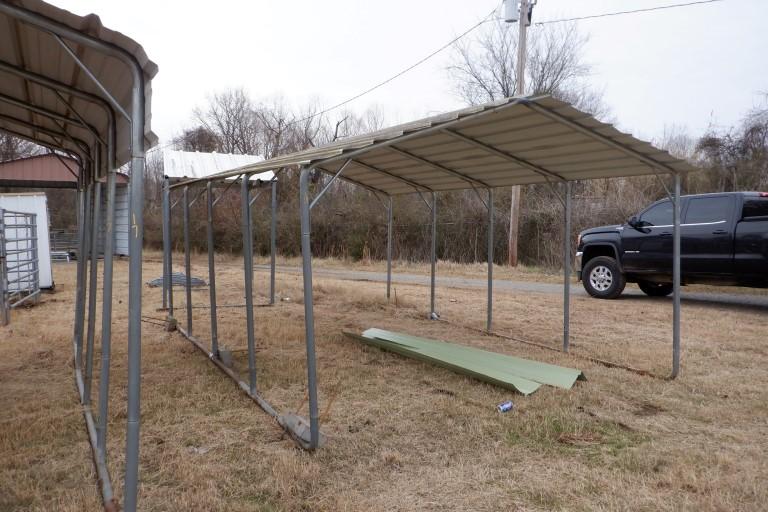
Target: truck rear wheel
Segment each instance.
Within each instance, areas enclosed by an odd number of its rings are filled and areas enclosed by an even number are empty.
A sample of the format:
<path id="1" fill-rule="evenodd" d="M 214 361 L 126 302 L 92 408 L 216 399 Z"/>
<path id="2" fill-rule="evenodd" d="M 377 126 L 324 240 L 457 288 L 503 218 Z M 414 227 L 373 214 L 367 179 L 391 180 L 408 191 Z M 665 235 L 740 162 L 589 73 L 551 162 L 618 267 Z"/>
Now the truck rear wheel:
<path id="1" fill-rule="evenodd" d="M 659 283 L 639 280 L 638 283 L 639 288 L 647 295 L 653 297 L 664 297 L 669 295 L 673 290 L 673 283 Z"/>
<path id="2" fill-rule="evenodd" d="M 588 261 L 584 267 L 582 274 L 582 282 L 584 287 L 588 294 L 595 298 L 608 299 L 614 299 L 620 296 L 626 285 L 626 279 L 619 267 L 615 259 L 605 256 L 598 256 Z"/>

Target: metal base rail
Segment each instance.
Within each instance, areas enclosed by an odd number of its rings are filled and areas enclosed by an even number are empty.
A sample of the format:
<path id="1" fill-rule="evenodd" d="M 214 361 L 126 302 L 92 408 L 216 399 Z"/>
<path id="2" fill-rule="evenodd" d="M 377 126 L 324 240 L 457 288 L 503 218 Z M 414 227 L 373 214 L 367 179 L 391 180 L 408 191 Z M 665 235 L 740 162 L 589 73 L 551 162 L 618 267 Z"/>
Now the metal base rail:
<path id="1" fill-rule="evenodd" d="M 120 506 L 114 497 L 110 474 L 106 462 L 105 452 L 98 447 L 98 433 L 91 406 L 84 404 L 85 392 L 85 387 L 82 372 L 76 358 L 74 368 L 75 383 L 79 399 L 80 399 L 84 418 L 91 448 L 92 457 L 96 471 L 103 504 L 105 511 L 110 512 L 117 512 Z M 77 348 L 73 341 L 73 351 L 76 352 Z"/>
<path id="2" fill-rule="evenodd" d="M 232 369 L 227 366 L 214 354 L 198 341 L 196 337 L 191 335 L 181 326 L 177 326 L 177 331 L 194 346 L 200 350 L 215 366 L 234 381 L 245 395 L 255 402 L 259 407 L 276 420 L 280 426 L 301 449 L 311 450 L 309 434 L 309 424 L 306 419 L 292 413 L 280 414 L 257 392 L 252 392 L 249 384 L 242 380 Z M 325 438 L 321 433 L 321 446 Z"/>

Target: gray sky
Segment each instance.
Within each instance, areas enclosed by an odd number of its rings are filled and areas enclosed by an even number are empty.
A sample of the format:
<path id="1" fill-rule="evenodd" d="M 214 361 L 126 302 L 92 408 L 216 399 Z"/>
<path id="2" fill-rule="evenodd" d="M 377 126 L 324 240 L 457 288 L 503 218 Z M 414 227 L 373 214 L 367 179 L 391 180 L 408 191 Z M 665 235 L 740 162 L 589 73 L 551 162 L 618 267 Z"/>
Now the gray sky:
<path id="1" fill-rule="evenodd" d="M 192 123 L 191 109 L 204 104 L 207 94 L 233 86 L 246 88 L 255 97 L 281 96 L 294 107 L 312 101 L 324 106 L 338 103 L 391 76 L 445 44 L 500 5 L 500 0 L 390 0 L 383 2 L 352 0 L 283 0 L 153 1 L 52 0 L 56 5 L 82 15 L 95 11 L 107 27 L 123 32 L 141 43 L 161 70 L 153 83 L 153 129 L 164 142 Z M 768 92 L 768 0 L 727 0 L 718 3 L 581 21 L 578 29 L 589 37 L 585 58 L 593 68 L 590 84 L 604 92 L 605 99 L 621 129 L 646 139 L 659 137 L 674 124 L 697 137 L 712 123 L 722 127 L 738 123 L 746 111 L 764 101 L 761 92 Z M 451 61 L 451 50 L 447 50 L 412 71 L 350 105 L 350 109 L 360 111 L 374 105 L 384 112 L 387 125 L 462 106 L 445 68 Z M 688 0 L 540 0 L 534 11 L 534 22 L 680 3 Z"/>

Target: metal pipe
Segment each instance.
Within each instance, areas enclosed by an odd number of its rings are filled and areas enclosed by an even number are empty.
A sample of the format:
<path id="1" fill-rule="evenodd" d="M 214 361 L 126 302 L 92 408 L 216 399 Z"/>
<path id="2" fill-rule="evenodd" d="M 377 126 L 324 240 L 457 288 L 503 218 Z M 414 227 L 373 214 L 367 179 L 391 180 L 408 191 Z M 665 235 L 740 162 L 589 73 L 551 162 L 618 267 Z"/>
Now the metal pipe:
<path id="1" fill-rule="evenodd" d="M 7 260 L 5 234 L 5 213 L 4 209 L 0 207 L 0 326 L 5 326 L 9 324 L 10 320 L 10 305 L 8 300 L 8 296 L 6 288 L 6 282 L 8 273 L 7 266 Z"/>
<path id="2" fill-rule="evenodd" d="M 345 162 L 339 169 L 331 179 L 310 203 L 310 211 L 322 197 L 329 189 L 336 180 L 341 176 L 343 172 L 346 168 L 352 161 L 351 159 Z"/>
<path id="3" fill-rule="evenodd" d="M 169 180 L 167 176 L 163 179 L 162 198 L 162 225 L 163 247 L 163 273 L 162 296 L 162 309 L 167 311 L 168 305 L 168 289 L 171 277 L 168 270 L 170 238 L 167 213 L 169 200 L 168 189 L 168 184 Z"/>
<path id="4" fill-rule="evenodd" d="M 83 326 L 83 310 L 84 304 L 82 300 L 84 285 L 84 264 L 83 259 L 85 238 L 84 235 L 85 224 L 84 226 L 85 197 L 86 193 L 81 185 L 77 192 L 77 214 L 78 232 L 77 249 L 78 253 L 76 271 L 76 286 L 75 307 L 74 330 L 73 337 L 75 348 L 75 365 L 79 368 L 82 342 Z"/>
<path id="5" fill-rule="evenodd" d="M 164 250 L 167 251 L 167 263 L 166 261 L 168 278 L 167 290 L 168 302 L 168 315 L 169 320 L 172 320 L 174 316 L 174 305 L 173 282 L 172 275 L 173 277 L 173 237 L 172 222 L 171 197 L 170 180 L 167 180 L 167 195 L 166 210 L 164 213 L 164 219 L 166 219 L 167 239 L 167 248 L 164 240 Z"/>
<path id="6" fill-rule="evenodd" d="M 393 228 L 393 199 L 390 195 L 387 211 L 388 218 L 387 225 L 387 278 L 386 295 L 389 302 L 391 294 L 392 270 L 392 250 Z"/>
<path id="7" fill-rule="evenodd" d="M 211 352 L 217 359 L 219 354 L 218 341 L 217 310 L 216 291 L 215 263 L 214 252 L 213 199 L 212 182 L 208 181 L 207 186 L 207 237 L 209 285 L 210 313 L 211 345 Z M 191 303 L 188 307 L 188 311 L 191 310 Z"/>
<path id="8" fill-rule="evenodd" d="M 241 185 L 241 213 L 243 248 L 244 276 L 246 311 L 246 321 L 248 356 L 249 380 L 249 389 L 252 394 L 256 393 L 255 341 L 254 336 L 253 293 L 253 240 L 249 188 L 249 175 L 243 175 Z"/>
<path id="9" fill-rule="evenodd" d="M 563 351 L 568 353 L 570 341 L 570 291 L 571 257 L 571 247 L 570 240 L 571 234 L 572 190 L 572 183 L 568 180 L 565 184 L 564 223 L 563 248 L 563 274 L 564 279 L 563 288 Z"/>
<path id="10" fill-rule="evenodd" d="M 317 387 L 317 375 L 315 345 L 312 275 L 311 226 L 309 192 L 309 180 L 310 168 L 302 167 L 300 177 L 300 209 L 301 231 L 301 244 L 303 271 L 304 305 L 305 315 L 305 330 L 307 359 L 308 387 L 310 418 L 310 441 L 309 450 L 315 450 L 319 444 L 319 421 Z"/>
<path id="11" fill-rule="evenodd" d="M 430 286 L 430 314 L 429 318 L 434 320 L 440 318 L 436 312 L 435 301 L 436 273 L 436 263 L 437 217 L 437 206 L 436 193 L 432 191 L 432 198 L 431 213 L 432 217 L 431 228 L 431 263 Z"/>
<path id="12" fill-rule="evenodd" d="M 270 230 L 270 300 L 270 304 L 275 304 L 276 284 L 276 267 L 277 235 L 277 182 L 274 178 L 271 184 L 271 207 Z"/>
<path id="13" fill-rule="evenodd" d="M 673 357 L 672 372 L 669 378 L 674 379 L 678 376 L 680 369 L 680 349 L 681 341 L 680 337 L 681 305 L 680 289 L 681 285 L 681 229 L 680 225 L 681 221 L 681 177 L 679 173 L 674 173 L 673 229 Z"/>
<path id="14" fill-rule="evenodd" d="M 90 251 L 91 214 L 92 210 L 92 190 L 93 184 L 88 184 L 85 193 L 85 203 L 83 213 L 83 239 L 82 252 L 78 253 L 78 257 L 82 262 L 83 267 L 82 282 L 82 286 L 79 290 L 80 296 L 80 319 L 79 317 L 80 329 L 77 341 L 77 349 L 76 360 L 77 368 L 83 368 L 83 354 L 86 325 L 86 293 L 89 282 L 87 270 Z"/>
<path id="15" fill-rule="evenodd" d="M 115 238 L 114 224 L 115 218 L 116 186 L 116 170 L 110 165 L 107 178 L 107 198 L 104 234 L 104 257 L 102 300 L 102 325 L 101 348 L 101 363 L 99 385 L 98 441 L 97 445 L 106 460 L 106 441 L 109 394 L 110 365 L 111 353 L 112 299 L 114 242 Z"/>
<path id="16" fill-rule="evenodd" d="M 494 197 L 493 188 L 488 189 L 487 209 L 488 213 L 487 253 L 488 276 L 487 289 L 487 314 L 486 329 L 489 333 L 492 329 L 493 315 L 493 275 L 494 253 Z"/>
<path id="17" fill-rule="evenodd" d="M 88 299 L 88 319 L 87 338 L 86 357 L 84 385 L 84 405 L 90 405 L 91 401 L 91 391 L 93 376 L 93 361 L 94 357 L 96 310 L 98 270 L 98 239 L 100 224 L 101 183 L 95 182 L 93 186 L 93 197 L 92 212 L 90 258 L 89 296 Z"/>
<path id="18" fill-rule="evenodd" d="M 191 273 L 190 236 L 189 230 L 190 226 L 188 194 L 188 186 L 183 188 L 182 202 L 183 200 L 183 240 L 184 250 L 185 272 L 185 286 L 187 313 L 187 330 L 192 336 L 193 330 L 192 306 Z"/>

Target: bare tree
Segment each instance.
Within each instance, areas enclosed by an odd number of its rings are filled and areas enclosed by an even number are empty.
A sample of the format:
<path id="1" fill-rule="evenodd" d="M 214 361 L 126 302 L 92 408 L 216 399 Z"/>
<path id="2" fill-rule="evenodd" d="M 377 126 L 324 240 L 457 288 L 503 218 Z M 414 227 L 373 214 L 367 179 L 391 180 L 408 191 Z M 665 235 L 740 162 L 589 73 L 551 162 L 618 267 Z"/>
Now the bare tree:
<path id="1" fill-rule="evenodd" d="M 229 153 L 250 154 L 259 154 L 260 148 L 258 136 L 261 130 L 260 119 L 255 113 L 254 104 L 246 92 L 241 88 L 226 90 L 209 97 L 207 107 L 203 109 L 195 109 L 194 114 L 203 127 L 216 136 L 221 151 Z"/>
<path id="2" fill-rule="evenodd" d="M 584 61 L 582 55 L 588 37 L 580 34 L 574 24 L 558 24 L 537 27 L 529 32 L 525 76 L 525 83 L 530 94 L 551 94 L 602 117 L 608 114 L 600 94 L 585 86 L 583 80 L 589 75 L 590 67 Z M 454 48 L 454 62 L 448 69 L 455 83 L 456 91 L 468 104 L 480 104 L 515 95 L 517 84 L 517 66 L 518 32 L 503 22 L 496 22 L 485 26 L 474 40 L 457 43 Z M 521 188 L 517 186 L 511 189 L 508 262 L 512 267 L 517 265 L 517 248 L 522 199 Z"/>
<path id="3" fill-rule="evenodd" d="M 7 161 L 31 156 L 40 152 L 41 148 L 35 144 L 2 132 L 0 132 L 0 161 Z"/>
<path id="4" fill-rule="evenodd" d="M 184 151 L 189 151 L 212 152 L 220 149 L 220 143 L 216 134 L 204 126 L 198 126 L 193 128 L 185 129 L 182 134 L 174 139 L 174 144 L 179 147 Z"/>

